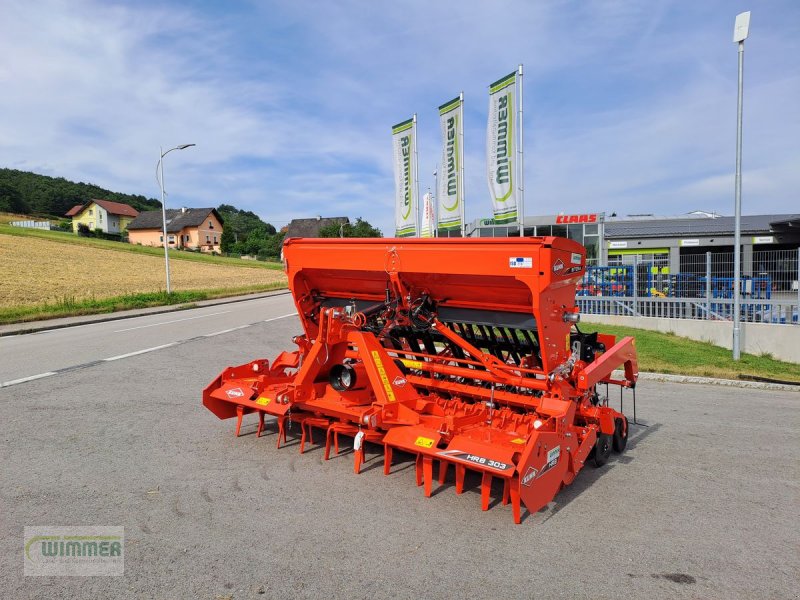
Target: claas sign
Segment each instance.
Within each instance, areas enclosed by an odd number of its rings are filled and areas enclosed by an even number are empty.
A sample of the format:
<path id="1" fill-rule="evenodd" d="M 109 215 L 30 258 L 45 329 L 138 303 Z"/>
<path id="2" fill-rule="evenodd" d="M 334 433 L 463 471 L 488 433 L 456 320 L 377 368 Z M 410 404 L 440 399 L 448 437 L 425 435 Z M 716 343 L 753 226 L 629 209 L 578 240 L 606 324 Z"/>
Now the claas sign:
<path id="1" fill-rule="evenodd" d="M 556 224 L 566 224 L 589 223 L 596 223 L 598 219 L 598 214 L 576 214 L 574 215 L 558 215 L 556 219 Z"/>

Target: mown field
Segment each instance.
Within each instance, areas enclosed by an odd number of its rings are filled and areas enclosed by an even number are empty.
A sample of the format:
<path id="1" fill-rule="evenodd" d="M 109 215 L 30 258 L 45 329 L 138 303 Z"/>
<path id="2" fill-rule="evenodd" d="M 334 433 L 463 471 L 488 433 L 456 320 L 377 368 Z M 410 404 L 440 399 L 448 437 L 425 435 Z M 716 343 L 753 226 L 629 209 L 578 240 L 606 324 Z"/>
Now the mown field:
<path id="1" fill-rule="evenodd" d="M 113 242 L 93 241 L 81 239 L 81 243 L 73 243 L 78 237 L 62 233 L 64 241 L 32 235 L 16 236 L 0 232 L 0 310 L 31 305 L 54 304 L 161 291 L 165 289 L 164 257 L 129 251 L 130 245 Z M 225 263 L 190 260 L 195 257 L 186 252 L 188 260 L 175 259 L 170 261 L 172 287 L 174 291 L 201 290 L 245 290 L 272 289 L 285 285 L 285 277 L 282 271 L 274 268 L 255 268 L 253 264 L 230 259 Z"/>

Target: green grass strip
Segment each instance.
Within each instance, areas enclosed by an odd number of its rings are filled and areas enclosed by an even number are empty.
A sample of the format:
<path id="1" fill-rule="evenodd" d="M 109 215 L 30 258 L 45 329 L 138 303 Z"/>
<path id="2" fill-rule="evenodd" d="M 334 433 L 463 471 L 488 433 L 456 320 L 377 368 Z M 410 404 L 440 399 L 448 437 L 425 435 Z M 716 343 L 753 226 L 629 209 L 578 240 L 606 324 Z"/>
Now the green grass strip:
<path id="1" fill-rule="evenodd" d="M 800 365 L 775 359 L 769 354 L 757 355 L 742 353 L 739 361 L 733 361 L 731 351 L 707 342 L 696 341 L 671 334 L 620 326 L 615 326 L 592 323 L 583 323 L 580 329 L 585 332 L 595 331 L 614 335 L 618 338 L 629 336 L 635 337 L 640 371 L 732 379 L 738 379 L 740 375 L 745 375 L 800 382 Z"/>
<path id="2" fill-rule="evenodd" d="M 134 253 L 160 257 L 164 257 L 164 251 L 162 247 L 141 246 L 133 244 L 95 238 L 80 237 L 74 233 L 13 227 L 5 224 L 0 224 L 0 233 L 20 237 L 33 237 L 63 243 L 117 251 Z M 226 257 L 196 252 L 177 250 L 169 250 L 170 259 L 183 260 L 211 264 L 249 268 L 279 270 L 283 269 L 282 263 L 276 262 L 268 262 Z"/>
<path id="3" fill-rule="evenodd" d="M 109 313 L 126 310 L 189 303 L 205 300 L 269 291 L 287 287 L 284 282 L 276 282 L 271 284 L 233 288 L 178 291 L 168 294 L 164 291 L 134 294 L 105 298 L 77 299 L 73 297 L 65 297 L 51 303 L 0 309 L 0 325 L 38 320 L 85 315 Z"/>

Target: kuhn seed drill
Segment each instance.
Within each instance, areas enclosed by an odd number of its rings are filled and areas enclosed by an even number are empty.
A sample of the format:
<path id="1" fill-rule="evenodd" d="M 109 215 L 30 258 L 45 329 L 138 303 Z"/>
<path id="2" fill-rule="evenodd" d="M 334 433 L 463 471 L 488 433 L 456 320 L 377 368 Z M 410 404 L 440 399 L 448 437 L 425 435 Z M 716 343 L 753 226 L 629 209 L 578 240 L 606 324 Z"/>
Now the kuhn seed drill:
<path id="1" fill-rule="evenodd" d="M 383 445 L 385 474 L 389 474 L 395 449 L 416 456 L 416 481 L 430 497 L 436 462 L 440 485 L 453 472 L 456 493 L 463 492 L 466 469 L 481 473 L 482 508 L 488 510 L 493 477 L 503 481 L 502 503 L 511 503 L 514 520 L 520 523 L 522 503 L 533 514 L 549 503 L 563 485 L 570 484 L 587 460 L 601 467 L 612 450 L 624 451 L 629 422 L 598 393 L 599 383 L 633 388 L 638 374 L 634 339 L 579 332 L 575 288 L 586 267 L 584 249 L 578 243 L 561 237 L 512 239 L 288 239 L 283 246 L 288 280 L 305 334 L 294 337 L 297 351 L 280 353 L 271 364 L 266 358 L 226 369 L 204 390 L 203 404 L 221 419 L 237 417 L 237 436 L 245 413 L 258 413 L 258 436 L 263 431 L 265 414 L 276 418 L 279 448 L 292 424 L 301 428 L 300 452 L 318 428 L 326 433 L 325 459 L 329 458 L 332 441 L 337 452 L 340 435 L 352 437 L 357 474 L 363 461 L 365 442 Z M 615 380 L 612 373 L 621 367 L 625 375 Z"/>

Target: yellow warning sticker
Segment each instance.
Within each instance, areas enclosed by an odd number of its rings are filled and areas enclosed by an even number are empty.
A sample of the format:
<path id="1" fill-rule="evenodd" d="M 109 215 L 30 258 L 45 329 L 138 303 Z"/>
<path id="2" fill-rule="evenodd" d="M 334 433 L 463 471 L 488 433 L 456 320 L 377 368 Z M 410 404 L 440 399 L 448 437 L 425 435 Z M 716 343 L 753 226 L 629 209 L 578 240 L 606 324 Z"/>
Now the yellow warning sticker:
<path id="1" fill-rule="evenodd" d="M 411 360 L 407 359 L 401 359 L 402 364 L 406 367 L 412 369 L 422 369 L 424 364 L 420 361 Z"/>
<path id="2" fill-rule="evenodd" d="M 511 440 L 511 443 L 518 444 L 522 445 L 527 443 L 527 440 L 522 438 L 518 438 Z"/>
<path id="3" fill-rule="evenodd" d="M 416 439 L 415 444 L 416 445 L 421 447 L 430 448 L 434 445 L 434 439 L 429 438 L 421 436 Z"/>
<path id="4" fill-rule="evenodd" d="M 271 399 L 266 397 L 261 396 L 256 400 L 256 404 L 264 406 L 268 405 L 271 401 Z"/>
<path id="5" fill-rule="evenodd" d="M 384 367 L 381 360 L 380 355 L 378 351 L 373 350 L 371 353 L 380 378 L 384 388 L 387 398 L 389 402 L 395 402 L 396 399 Z"/>

